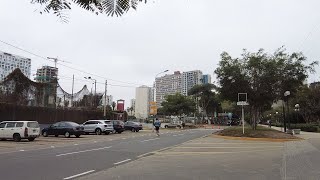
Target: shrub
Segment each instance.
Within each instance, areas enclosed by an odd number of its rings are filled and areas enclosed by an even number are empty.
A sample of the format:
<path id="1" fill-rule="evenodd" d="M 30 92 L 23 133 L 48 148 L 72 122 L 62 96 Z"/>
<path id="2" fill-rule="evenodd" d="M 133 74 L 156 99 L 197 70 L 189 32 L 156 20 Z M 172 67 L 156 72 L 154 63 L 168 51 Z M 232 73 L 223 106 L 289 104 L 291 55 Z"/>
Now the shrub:
<path id="1" fill-rule="evenodd" d="M 302 131 L 313 132 L 318 132 L 318 128 L 319 128 L 317 125 L 313 124 L 291 124 L 291 129 L 301 129 Z"/>

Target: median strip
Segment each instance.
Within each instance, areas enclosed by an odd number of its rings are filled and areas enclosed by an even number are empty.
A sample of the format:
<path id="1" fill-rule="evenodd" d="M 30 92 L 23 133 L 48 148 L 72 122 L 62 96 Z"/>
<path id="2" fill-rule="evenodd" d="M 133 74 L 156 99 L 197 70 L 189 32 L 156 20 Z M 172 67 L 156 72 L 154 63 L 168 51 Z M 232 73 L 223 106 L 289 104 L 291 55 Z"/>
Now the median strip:
<path id="1" fill-rule="evenodd" d="M 64 180 L 67 180 L 75 178 L 81 176 L 94 172 L 96 170 L 92 170 L 85 172 L 71 176 L 64 178 Z"/>
<path id="2" fill-rule="evenodd" d="M 69 155 L 82 153 L 87 152 L 95 151 L 107 149 L 112 147 L 113 146 L 109 146 L 107 147 L 99 148 L 86 150 L 74 152 L 67 153 L 61 154 L 56 155 L 56 157 L 64 156 Z"/>

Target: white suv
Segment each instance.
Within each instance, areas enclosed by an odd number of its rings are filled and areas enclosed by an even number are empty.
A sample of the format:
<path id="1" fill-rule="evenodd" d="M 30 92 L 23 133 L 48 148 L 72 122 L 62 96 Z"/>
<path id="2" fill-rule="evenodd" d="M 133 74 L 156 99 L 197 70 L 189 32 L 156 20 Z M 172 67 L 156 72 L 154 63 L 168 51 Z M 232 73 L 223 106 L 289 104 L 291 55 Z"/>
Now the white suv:
<path id="1" fill-rule="evenodd" d="M 27 140 L 32 141 L 36 138 L 39 137 L 40 133 L 40 128 L 38 122 L 34 121 L 4 121 L 0 123 L 0 139 L 4 140 L 7 139 L 12 139 L 17 142 L 18 142 L 22 139 L 29 139 Z"/>
<path id="2" fill-rule="evenodd" d="M 83 124 L 84 129 L 85 133 L 89 134 L 90 133 L 94 133 L 98 135 L 101 135 L 103 133 L 107 134 L 107 135 L 114 131 L 113 125 L 111 121 L 109 120 L 89 120 L 84 123 Z"/>

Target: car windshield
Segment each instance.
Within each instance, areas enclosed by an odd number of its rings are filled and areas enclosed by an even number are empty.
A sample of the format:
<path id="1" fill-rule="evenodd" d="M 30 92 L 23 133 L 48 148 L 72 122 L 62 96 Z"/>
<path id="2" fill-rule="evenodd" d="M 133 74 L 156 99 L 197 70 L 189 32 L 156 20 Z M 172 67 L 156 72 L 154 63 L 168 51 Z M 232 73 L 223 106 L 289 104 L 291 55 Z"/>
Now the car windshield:
<path id="1" fill-rule="evenodd" d="M 38 122 L 27 122 L 27 127 L 34 128 L 39 128 L 39 126 Z"/>

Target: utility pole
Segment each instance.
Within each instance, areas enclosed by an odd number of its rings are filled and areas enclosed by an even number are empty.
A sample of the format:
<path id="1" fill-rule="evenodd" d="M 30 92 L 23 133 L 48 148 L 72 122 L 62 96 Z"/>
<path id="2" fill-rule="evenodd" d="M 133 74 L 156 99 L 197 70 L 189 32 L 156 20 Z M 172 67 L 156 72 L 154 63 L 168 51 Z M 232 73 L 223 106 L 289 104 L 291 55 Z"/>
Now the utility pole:
<path id="1" fill-rule="evenodd" d="M 104 117 L 106 120 L 106 111 L 107 97 L 107 79 L 105 83 L 105 88 L 104 101 Z"/>
<path id="2" fill-rule="evenodd" d="M 74 91 L 74 73 L 73 76 L 72 86 L 72 90 L 71 103 L 71 107 L 73 107 L 73 99 L 74 93 L 73 95 Z"/>

